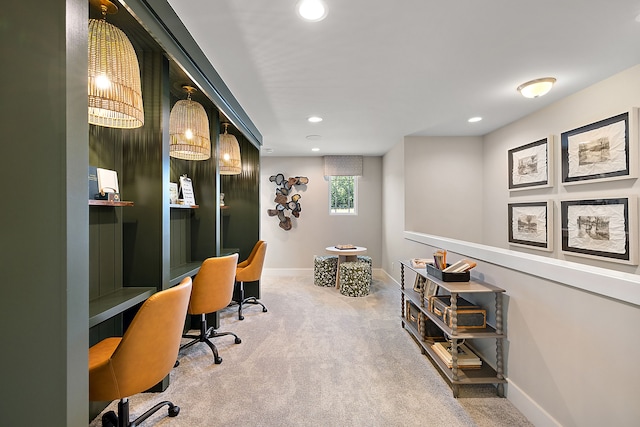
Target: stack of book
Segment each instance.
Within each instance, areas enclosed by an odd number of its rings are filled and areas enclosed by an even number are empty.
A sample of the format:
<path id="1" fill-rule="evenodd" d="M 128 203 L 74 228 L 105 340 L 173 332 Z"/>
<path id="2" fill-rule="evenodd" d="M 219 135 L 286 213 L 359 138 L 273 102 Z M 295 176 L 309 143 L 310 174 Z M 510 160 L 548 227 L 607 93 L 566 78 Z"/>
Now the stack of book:
<path id="1" fill-rule="evenodd" d="M 463 259 L 443 269 L 444 272 L 461 273 L 470 270 L 476 266 L 476 262 L 467 259 Z"/>
<path id="2" fill-rule="evenodd" d="M 433 260 L 431 260 L 423 258 L 415 258 L 410 260 L 411 266 L 414 268 L 426 268 L 427 263 L 428 264 L 433 264 Z"/>
<path id="3" fill-rule="evenodd" d="M 458 367 L 462 369 L 478 369 L 481 367 L 482 363 L 481 359 L 476 355 L 464 344 L 458 344 L 457 363 Z M 441 358 L 448 368 L 452 368 L 453 365 L 451 351 L 451 342 L 438 342 L 432 345 L 432 348 L 437 355 Z"/>

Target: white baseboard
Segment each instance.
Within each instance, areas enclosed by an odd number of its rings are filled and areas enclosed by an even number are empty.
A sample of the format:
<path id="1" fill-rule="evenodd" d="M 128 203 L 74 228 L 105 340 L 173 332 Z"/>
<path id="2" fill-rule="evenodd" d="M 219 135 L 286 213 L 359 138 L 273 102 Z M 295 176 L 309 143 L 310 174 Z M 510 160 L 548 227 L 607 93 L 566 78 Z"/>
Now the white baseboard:
<path id="1" fill-rule="evenodd" d="M 313 268 L 263 268 L 263 275 L 268 277 L 281 276 L 304 276 L 309 275 L 313 276 Z M 391 280 L 394 279 L 389 275 L 381 268 L 373 268 L 373 275 L 384 275 Z"/>
<path id="2" fill-rule="evenodd" d="M 313 268 L 263 268 L 263 275 L 272 277 L 275 276 L 304 276 L 309 275 L 313 276 Z"/>
<path id="3" fill-rule="evenodd" d="M 537 427 L 562 427 L 561 423 L 557 421 L 519 387 L 511 381 L 509 379 L 506 388 L 506 397 L 531 423 Z"/>

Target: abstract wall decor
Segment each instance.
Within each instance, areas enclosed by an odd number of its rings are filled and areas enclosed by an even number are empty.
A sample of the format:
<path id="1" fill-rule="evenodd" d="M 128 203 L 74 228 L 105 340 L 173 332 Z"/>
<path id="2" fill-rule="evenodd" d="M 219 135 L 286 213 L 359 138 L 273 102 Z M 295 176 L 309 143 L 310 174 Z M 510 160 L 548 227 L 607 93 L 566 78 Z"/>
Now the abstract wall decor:
<path id="1" fill-rule="evenodd" d="M 299 218 L 301 210 L 300 200 L 302 196 L 297 192 L 297 188 L 301 186 L 306 186 L 310 180 L 306 177 L 296 176 L 285 179 L 283 173 L 270 176 L 269 181 L 275 183 L 277 187 L 275 191 L 275 208 L 267 211 L 269 216 L 277 216 L 279 220 L 279 227 L 286 231 L 290 230 L 292 227 L 291 215 L 296 218 Z"/>

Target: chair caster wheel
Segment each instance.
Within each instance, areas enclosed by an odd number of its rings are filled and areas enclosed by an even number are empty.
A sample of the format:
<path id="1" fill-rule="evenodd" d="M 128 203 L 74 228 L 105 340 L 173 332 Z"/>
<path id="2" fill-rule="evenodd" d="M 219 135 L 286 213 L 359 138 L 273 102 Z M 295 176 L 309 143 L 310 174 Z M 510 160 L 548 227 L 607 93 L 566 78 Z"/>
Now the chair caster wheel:
<path id="1" fill-rule="evenodd" d="M 214 359 L 214 363 L 217 364 L 221 364 L 223 360 L 221 357 L 215 357 Z"/>
<path id="2" fill-rule="evenodd" d="M 114 411 L 109 411 L 102 416 L 102 426 L 105 427 L 117 427 L 118 425 L 118 420 L 117 416 Z"/>
<path id="3" fill-rule="evenodd" d="M 239 320 L 244 320 L 244 316 L 239 316 Z"/>
<path id="4" fill-rule="evenodd" d="M 261 311 L 266 312 L 268 311 L 267 308 L 262 308 L 264 309 Z"/>
<path id="5" fill-rule="evenodd" d="M 177 359 L 174 365 L 174 368 L 178 367 L 180 364 L 180 363 Z"/>
<path id="6" fill-rule="evenodd" d="M 242 342 L 240 338 L 236 337 L 235 340 L 235 344 L 240 344 Z"/>
<path id="7" fill-rule="evenodd" d="M 175 417 L 179 414 L 180 410 L 180 407 L 175 405 L 174 406 L 169 408 L 168 411 L 169 418 L 170 417 Z"/>

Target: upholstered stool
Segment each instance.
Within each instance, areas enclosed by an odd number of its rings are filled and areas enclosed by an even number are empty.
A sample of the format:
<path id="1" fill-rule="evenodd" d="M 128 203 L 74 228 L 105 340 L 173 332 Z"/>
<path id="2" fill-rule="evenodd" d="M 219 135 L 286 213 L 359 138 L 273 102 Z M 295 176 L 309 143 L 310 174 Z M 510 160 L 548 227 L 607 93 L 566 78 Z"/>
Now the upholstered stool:
<path id="1" fill-rule="evenodd" d="M 315 256 L 314 261 L 314 284 L 318 286 L 334 287 L 336 283 L 337 268 L 338 262 L 338 256 Z"/>
<path id="2" fill-rule="evenodd" d="M 355 262 L 340 262 L 339 273 L 340 293 L 346 296 L 357 297 L 365 296 L 369 294 L 371 281 L 371 266 L 366 262 L 357 261 Z"/>
<path id="3" fill-rule="evenodd" d="M 362 255 L 358 255 L 356 259 L 360 262 L 366 262 L 371 268 L 372 266 L 372 259 L 370 256 Z"/>
<path id="4" fill-rule="evenodd" d="M 362 255 L 358 255 L 357 258 L 359 262 L 364 262 L 368 264 L 368 268 L 370 271 L 370 273 L 371 281 L 373 276 L 372 271 L 372 259 L 370 256 Z M 372 283 L 370 280 L 370 284 Z"/>

